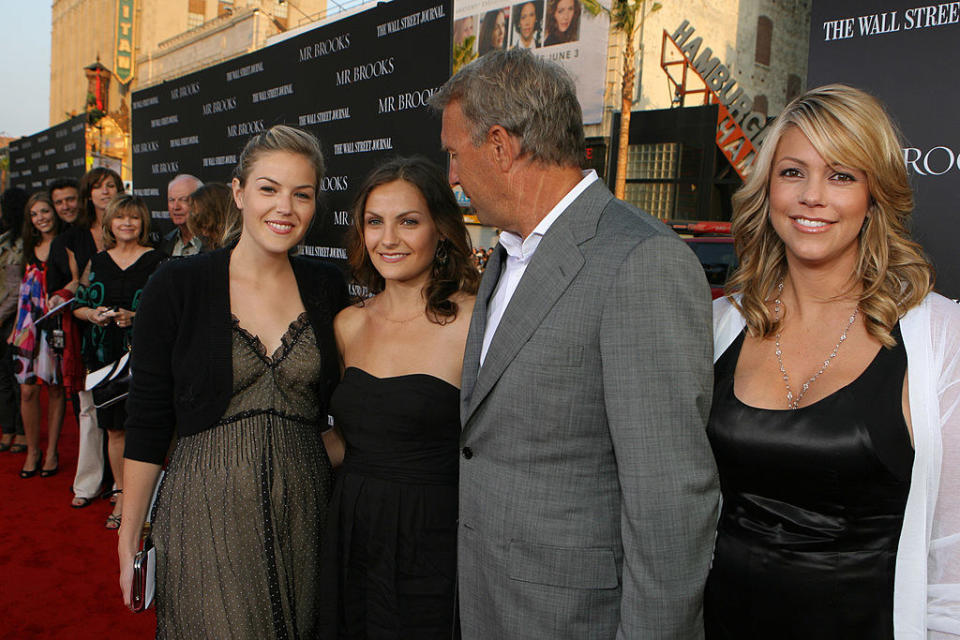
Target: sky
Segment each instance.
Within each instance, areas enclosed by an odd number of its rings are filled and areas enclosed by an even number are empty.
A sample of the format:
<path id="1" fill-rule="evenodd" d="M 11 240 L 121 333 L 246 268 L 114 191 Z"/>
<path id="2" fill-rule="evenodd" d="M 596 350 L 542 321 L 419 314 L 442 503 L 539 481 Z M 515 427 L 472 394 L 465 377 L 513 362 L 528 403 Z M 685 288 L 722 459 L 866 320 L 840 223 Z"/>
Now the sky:
<path id="1" fill-rule="evenodd" d="M 0 135 L 16 137 L 36 133 L 49 127 L 49 109 L 51 0 L 0 0 L 0 77 L 3 99 L 0 99 Z"/>

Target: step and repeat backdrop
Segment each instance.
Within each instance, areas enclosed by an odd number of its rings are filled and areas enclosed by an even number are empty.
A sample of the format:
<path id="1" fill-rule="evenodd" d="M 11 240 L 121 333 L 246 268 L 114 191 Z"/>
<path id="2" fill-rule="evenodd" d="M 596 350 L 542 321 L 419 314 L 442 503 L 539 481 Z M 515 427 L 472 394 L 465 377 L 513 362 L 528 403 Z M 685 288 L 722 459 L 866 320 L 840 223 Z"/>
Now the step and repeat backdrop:
<path id="1" fill-rule="evenodd" d="M 954 298 L 960 297 L 960 191 L 960 126 L 955 115 L 960 101 L 960 86 L 956 81 L 956 45 L 960 38 L 960 2 L 919 5 L 913 0 L 884 0 L 866 3 L 861 0 L 815 0 L 812 7 L 808 79 L 807 86 L 812 87 L 833 82 L 843 82 L 868 91 L 883 101 L 902 131 L 904 139 L 904 158 L 915 191 L 914 236 L 923 246 L 937 267 L 937 291 Z"/>
<path id="2" fill-rule="evenodd" d="M 18 187 L 30 192 L 44 188 L 50 183 L 59 178 L 68 177 L 79 179 L 85 171 L 85 158 L 86 148 L 85 129 L 86 115 L 80 115 L 44 131 L 13 141 L 9 144 L 9 183 L 11 187 Z"/>
<path id="3" fill-rule="evenodd" d="M 440 118 L 431 111 L 426 101 L 450 76 L 451 9 L 449 0 L 406 0 L 385 4 L 301 34 L 259 51 L 132 94 L 133 179 L 136 193 L 148 201 L 155 225 L 162 231 L 170 228 L 166 202 L 166 185 L 176 174 L 189 173 L 205 181 L 229 182 L 240 151 L 251 135 L 277 124 L 297 125 L 318 136 L 327 162 L 327 174 L 321 185 L 317 215 L 301 253 L 345 263 L 343 236 L 350 223 L 350 204 L 365 175 L 376 165 L 395 155 L 425 155 L 444 167 L 446 161 L 440 145 Z"/>

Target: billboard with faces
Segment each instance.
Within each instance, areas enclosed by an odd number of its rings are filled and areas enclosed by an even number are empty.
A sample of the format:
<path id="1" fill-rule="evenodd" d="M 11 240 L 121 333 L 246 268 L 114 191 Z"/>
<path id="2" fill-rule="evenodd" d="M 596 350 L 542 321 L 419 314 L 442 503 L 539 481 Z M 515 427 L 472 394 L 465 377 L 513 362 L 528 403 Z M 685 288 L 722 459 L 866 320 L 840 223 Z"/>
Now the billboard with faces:
<path id="1" fill-rule="evenodd" d="M 505 0 L 456 0 L 454 7 L 453 41 L 455 71 L 456 65 L 496 49 L 520 47 L 529 49 L 536 55 L 553 61 L 564 67 L 573 77 L 583 112 L 584 124 L 595 124 L 601 122 L 603 110 L 604 75 L 601 71 L 606 68 L 609 21 L 605 14 L 594 16 L 585 11 L 579 0 L 531 0 L 524 2 L 509 2 Z"/>

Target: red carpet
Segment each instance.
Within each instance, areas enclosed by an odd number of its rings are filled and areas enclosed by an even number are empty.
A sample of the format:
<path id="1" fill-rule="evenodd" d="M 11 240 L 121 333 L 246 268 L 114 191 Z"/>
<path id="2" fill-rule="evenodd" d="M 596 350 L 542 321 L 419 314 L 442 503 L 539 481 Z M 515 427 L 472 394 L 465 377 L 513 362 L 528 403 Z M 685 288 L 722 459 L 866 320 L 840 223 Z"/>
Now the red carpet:
<path id="1" fill-rule="evenodd" d="M 70 504 L 78 443 L 78 430 L 69 405 L 59 448 L 60 472 L 54 477 L 22 479 L 18 475 L 26 454 L 0 453 L 0 638 L 23 640 L 50 638 L 66 639 L 105 638 L 113 640 L 153 637 L 155 625 L 154 609 L 142 614 L 132 614 L 123 607 L 117 579 L 116 533 L 103 529 L 104 519 L 112 511 L 108 500 L 99 500 L 84 509 L 71 509 Z M 41 438 L 41 449 L 46 445 L 45 426 Z"/>

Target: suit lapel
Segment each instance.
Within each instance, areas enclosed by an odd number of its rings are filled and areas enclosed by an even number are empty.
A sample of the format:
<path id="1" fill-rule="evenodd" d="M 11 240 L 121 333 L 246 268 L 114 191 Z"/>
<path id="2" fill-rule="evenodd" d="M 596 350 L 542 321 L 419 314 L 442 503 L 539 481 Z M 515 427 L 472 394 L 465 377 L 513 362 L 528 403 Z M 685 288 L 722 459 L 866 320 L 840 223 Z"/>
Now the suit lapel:
<path id="1" fill-rule="evenodd" d="M 551 226 L 540 243 L 502 317 L 489 348 L 483 365 L 477 374 L 489 301 L 499 279 L 504 262 L 505 250 L 499 245 L 485 273 L 477 299 L 468 337 L 467 356 L 464 362 L 464 378 L 461 406 L 461 423 L 465 429 L 470 418 L 523 346 L 530 338 L 585 264 L 579 245 L 595 236 L 601 213 L 613 196 L 598 179 L 584 191 Z"/>
<path id="2" fill-rule="evenodd" d="M 466 413 L 462 416 L 464 425 L 501 376 L 509 364 L 528 340 L 583 266 L 584 260 L 567 226 L 555 224 L 544 237 L 525 271 L 493 337 L 485 359 L 469 398 Z M 481 320 L 484 324 L 487 318 L 485 313 Z"/>
<path id="3" fill-rule="evenodd" d="M 472 315 L 466 343 L 461 386 L 461 417 L 465 425 L 466 412 L 477 378 L 489 304 L 490 299 L 497 285 L 504 262 L 506 253 L 502 245 L 498 244 L 488 262 L 480 283 Z"/>

